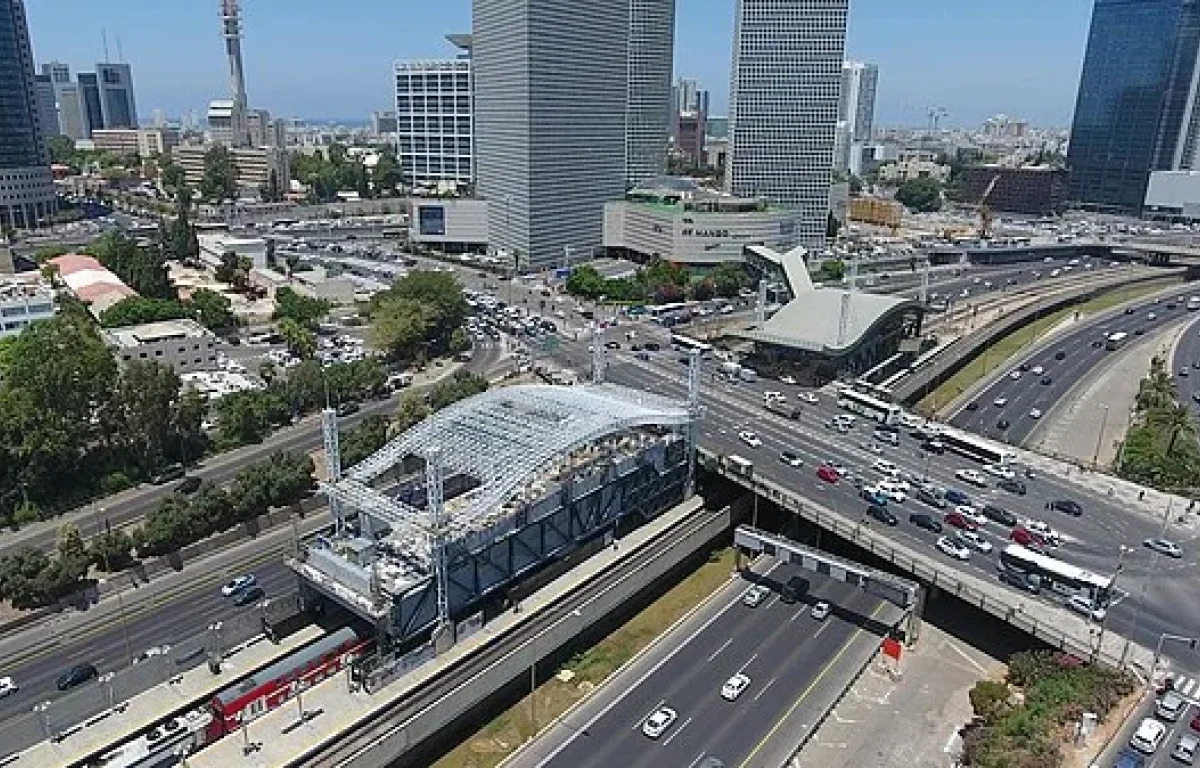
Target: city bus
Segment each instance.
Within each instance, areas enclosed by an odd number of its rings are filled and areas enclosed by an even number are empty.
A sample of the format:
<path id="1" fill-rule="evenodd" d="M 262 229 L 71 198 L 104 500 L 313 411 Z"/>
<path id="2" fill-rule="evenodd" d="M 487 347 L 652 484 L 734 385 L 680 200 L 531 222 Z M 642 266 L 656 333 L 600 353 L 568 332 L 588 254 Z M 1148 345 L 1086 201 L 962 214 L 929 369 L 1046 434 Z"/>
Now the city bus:
<path id="1" fill-rule="evenodd" d="M 837 403 L 839 407 L 887 426 L 894 426 L 898 424 L 903 413 L 902 407 L 862 393 L 849 388 L 843 388 L 838 392 Z"/>
<path id="2" fill-rule="evenodd" d="M 714 349 L 711 345 L 681 334 L 673 334 L 671 337 L 671 342 L 673 349 L 680 352 L 689 353 L 694 350 L 699 351 L 700 355 L 702 359 L 711 359 Z"/>
<path id="3" fill-rule="evenodd" d="M 698 305 L 697 302 L 680 302 L 643 307 L 644 312 L 652 319 L 661 323 L 666 318 L 678 315 L 685 315 L 690 318 L 692 314 L 692 310 Z"/>
<path id="4" fill-rule="evenodd" d="M 1040 585 L 1064 596 L 1082 595 L 1088 598 L 1097 608 L 1108 605 L 1111 596 L 1112 578 L 1090 572 L 1050 556 L 1039 554 L 1022 546 L 1014 544 L 1006 547 L 1000 553 L 1000 568 L 1034 577 Z"/>
<path id="5" fill-rule="evenodd" d="M 993 442 L 965 433 L 943 429 L 936 439 L 944 444 L 946 449 L 967 458 L 987 464 L 1006 465 L 1015 460 L 1015 456 L 1012 452 Z"/>
<path id="6" fill-rule="evenodd" d="M 1125 345 L 1128 341 L 1128 333 L 1124 332 L 1115 332 L 1107 335 L 1105 342 L 1105 348 L 1110 351 L 1119 349 Z"/>

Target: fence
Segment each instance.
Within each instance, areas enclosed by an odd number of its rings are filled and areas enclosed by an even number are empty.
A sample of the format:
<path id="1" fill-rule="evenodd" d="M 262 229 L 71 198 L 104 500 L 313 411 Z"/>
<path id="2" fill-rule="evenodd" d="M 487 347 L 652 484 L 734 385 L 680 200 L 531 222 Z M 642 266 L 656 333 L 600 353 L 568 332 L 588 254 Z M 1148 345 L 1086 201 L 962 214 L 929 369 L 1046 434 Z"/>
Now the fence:
<path id="1" fill-rule="evenodd" d="M 298 614 L 302 608 L 299 593 L 294 592 L 264 601 L 256 609 L 235 615 L 209 627 L 206 631 L 161 648 L 164 652 L 146 657 L 125 668 L 101 675 L 99 679 L 37 705 L 31 712 L 10 718 L 0 723 L 0 756 L 16 753 L 44 740 L 60 740 L 103 720 L 122 708 L 123 703 L 160 685 L 177 686 L 183 673 L 205 664 L 212 659 L 232 657 L 249 645 L 263 640 L 264 621 L 274 625 Z M 172 712 L 162 711 L 164 719 Z"/>

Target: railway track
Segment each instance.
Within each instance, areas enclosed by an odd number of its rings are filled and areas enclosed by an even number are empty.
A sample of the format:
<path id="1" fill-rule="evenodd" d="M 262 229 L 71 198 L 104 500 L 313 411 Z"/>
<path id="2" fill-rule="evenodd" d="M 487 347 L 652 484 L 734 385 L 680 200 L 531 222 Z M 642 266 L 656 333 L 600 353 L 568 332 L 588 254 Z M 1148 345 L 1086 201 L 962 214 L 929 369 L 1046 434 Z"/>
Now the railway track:
<path id="1" fill-rule="evenodd" d="M 565 596 L 506 634 L 493 640 L 493 644 L 449 667 L 421 688 L 406 695 L 374 715 L 363 720 L 336 742 L 318 747 L 293 764 L 329 768 L 346 765 L 365 756 L 369 747 L 400 731 L 450 693 L 473 682 L 491 666 L 520 651 L 523 646 L 561 618 L 563 609 L 584 606 L 666 553 L 680 542 L 706 525 L 723 512 L 700 509 L 623 560 L 616 566 L 594 577 L 573 593 Z"/>

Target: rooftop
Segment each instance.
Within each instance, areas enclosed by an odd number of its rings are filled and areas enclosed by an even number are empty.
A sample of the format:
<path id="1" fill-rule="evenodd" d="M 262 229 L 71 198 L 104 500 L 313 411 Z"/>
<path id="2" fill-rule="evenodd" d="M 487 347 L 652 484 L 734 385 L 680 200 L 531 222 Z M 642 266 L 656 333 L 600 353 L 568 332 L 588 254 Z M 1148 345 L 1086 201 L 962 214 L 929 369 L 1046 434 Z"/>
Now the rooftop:
<path id="1" fill-rule="evenodd" d="M 193 319 L 178 319 L 110 329 L 108 331 L 110 338 L 121 347 L 134 347 L 144 344 L 179 338 L 206 338 L 212 334 Z"/>
<path id="2" fill-rule="evenodd" d="M 822 353 L 846 351 L 857 344 L 879 322 L 889 314 L 901 308 L 919 306 L 912 300 L 893 296 L 838 289 L 821 288 L 802 293 L 783 307 L 764 323 L 763 328 L 737 333 L 739 337 L 755 341 L 782 345 Z M 843 305 L 848 302 L 845 329 L 841 328 Z"/>

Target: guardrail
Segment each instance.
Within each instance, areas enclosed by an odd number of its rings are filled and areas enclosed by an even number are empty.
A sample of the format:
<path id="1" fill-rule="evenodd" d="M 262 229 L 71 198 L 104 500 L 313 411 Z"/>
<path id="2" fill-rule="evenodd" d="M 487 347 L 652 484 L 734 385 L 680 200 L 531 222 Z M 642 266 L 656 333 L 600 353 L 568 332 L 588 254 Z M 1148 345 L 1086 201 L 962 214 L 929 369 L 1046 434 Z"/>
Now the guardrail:
<path id="1" fill-rule="evenodd" d="M 1161 281 L 1165 283 L 1181 281 L 1182 275 L 1163 276 L 1157 273 L 1132 278 L 1121 283 L 1092 286 L 1049 297 L 999 319 L 970 335 L 962 337 L 949 344 L 928 364 L 900 382 L 893 390 L 895 398 L 900 402 L 910 405 L 923 398 L 976 358 L 986 349 L 1021 327 L 1064 308 L 1087 301 L 1102 295 L 1131 285 Z"/>
<path id="2" fill-rule="evenodd" d="M 747 476 L 727 467 L 722 457 L 700 448 L 697 455 L 707 469 L 714 471 L 775 503 L 784 509 L 856 545 L 882 560 L 908 572 L 927 587 L 948 593 L 995 616 L 1062 651 L 1116 668 L 1125 668 L 1132 664 L 1148 676 L 1153 656 L 1152 652 L 1113 632 L 1107 633 L 1082 623 L 1081 619 L 1061 608 L 1055 608 L 1039 602 L 1026 602 L 974 576 L 938 567 L 932 559 L 881 535 L 864 520 L 851 521 L 845 516 L 802 497 L 796 492 L 770 480 L 755 475 Z M 1078 623 L 1085 633 L 1065 628 Z"/>

